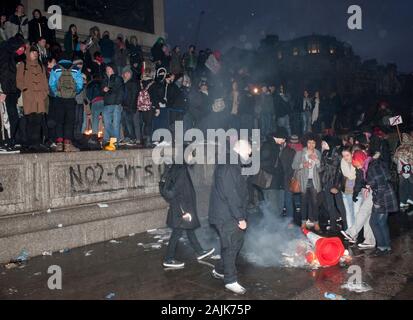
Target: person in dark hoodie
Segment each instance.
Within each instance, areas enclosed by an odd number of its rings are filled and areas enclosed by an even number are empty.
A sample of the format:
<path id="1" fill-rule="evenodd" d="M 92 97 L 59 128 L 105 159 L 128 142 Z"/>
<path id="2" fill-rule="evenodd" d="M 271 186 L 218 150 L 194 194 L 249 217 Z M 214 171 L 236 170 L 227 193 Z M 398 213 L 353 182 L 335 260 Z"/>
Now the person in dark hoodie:
<path id="1" fill-rule="evenodd" d="M 48 24 L 48 20 L 46 17 L 42 15 L 41 11 L 39 9 L 35 9 L 32 14 L 33 15 L 33 19 L 29 21 L 29 41 L 31 44 L 36 43 L 40 38 L 44 38 L 49 45 L 53 42 L 53 31 L 49 29 Z"/>
<path id="2" fill-rule="evenodd" d="M 106 30 L 103 34 L 102 38 L 99 42 L 99 44 L 104 61 L 105 64 L 111 63 L 113 60 L 115 52 L 115 46 L 114 42 L 110 39 L 110 33 Z"/>
<path id="3" fill-rule="evenodd" d="M 323 137 L 322 146 L 322 153 L 320 175 L 322 187 L 322 194 L 323 206 L 326 210 L 329 216 L 330 225 L 329 223 L 330 231 L 334 233 L 338 231 L 339 225 L 345 216 L 345 208 L 342 196 L 340 192 L 342 180 L 341 179 L 341 141 L 337 138 L 330 136 Z"/>
<path id="4" fill-rule="evenodd" d="M 76 52 L 80 51 L 79 40 L 79 38 L 76 25 L 72 24 L 71 24 L 68 31 L 66 32 L 64 40 L 64 48 L 66 53 L 70 59 L 73 59 Z"/>
<path id="5" fill-rule="evenodd" d="M 239 284 L 237 278 L 236 261 L 243 244 L 247 222 L 248 190 L 247 177 L 242 175 L 242 160 L 237 164 L 225 164 L 217 165 L 214 174 L 213 183 L 211 188 L 209 212 L 209 222 L 217 231 L 220 239 L 221 247 L 221 259 L 217 264 L 212 273 L 213 277 L 224 281 L 225 287 L 229 290 L 237 294 L 245 294 L 246 289 Z M 233 150 L 244 162 L 248 160 L 252 151 L 252 148 L 249 142 L 244 140 L 239 140 L 234 145 Z"/>
<path id="6" fill-rule="evenodd" d="M 51 93 L 54 97 L 55 109 L 56 133 L 57 137 L 56 142 L 56 146 L 52 151 L 59 152 L 75 152 L 79 151 L 72 143 L 74 136 L 74 128 L 76 112 L 76 96 L 83 90 L 84 84 L 84 80 L 80 69 L 73 65 L 72 61 L 67 59 L 68 55 L 66 53 L 66 59 L 60 60 L 56 66 L 51 71 L 49 79 L 49 85 Z"/>
<path id="7" fill-rule="evenodd" d="M 14 148 L 16 141 L 16 137 L 18 129 L 19 119 L 17 108 L 17 101 L 20 95 L 20 91 L 17 87 L 16 82 L 17 69 L 16 64 L 18 60 L 22 59 L 26 50 L 26 46 L 22 37 L 14 37 L 0 44 L 0 84 L 2 93 L 6 95 L 6 99 L 5 102 L 10 124 L 10 131 L 8 134 L 9 138 L 2 142 L 8 151 L 16 151 Z"/>
<path id="8" fill-rule="evenodd" d="M 189 242 L 197 255 L 197 260 L 200 261 L 208 257 L 214 253 L 215 249 L 204 250 L 201 246 L 194 231 L 201 226 L 198 218 L 197 209 L 196 194 L 191 177 L 189 172 L 189 168 L 192 163 L 193 154 L 189 153 L 184 164 L 173 164 L 168 170 L 168 180 L 171 187 L 168 191 L 166 200 L 170 205 L 167 217 L 167 226 L 172 229 L 172 234 L 169 241 L 165 258 L 163 264 L 164 268 L 183 268 L 186 264 L 175 259 L 178 243 L 184 232 L 186 232 Z"/>
<path id="9" fill-rule="evenodd" d="M 261 148 L 261 170 L 264 170 L 268 175 L 269 173 L 270 184 L 268 188 L 264 188 L 261 186 L 264 197 L 265 204 L 271 214 L 279 216 L 283 213 L 285 192 L 284 187 L 284 172 L 280 157 L 284 150 L 286 141 L 288 137 L 287 131 L 283 128 L 279 128 L 278 131 L 268 135 L 266 142 L 265 141 Z"/>
<path id="10" fill-rule="evenodd" d="M 105 108 L 103 94 L 101 90 L 101 86 L 102 80 L 100 76 L 96 74 L 92 76 L 92 81 L 90 81 L 87 87 L 86 91 L 88 100 L 90 101 L 92 117 L 92 130 L 91 141 L 95 143 L 95 145 L 98 144 L 99 126 L 99 116 L 103 113 Z"/>
<path id="11" fill-rule="evenodd" d="M 143 55 L 141 46 L 139 44 L 138 40 L 136 36 L 131 36 L 129 42 L 127 39 L 126 42 L 126 46 L 128 53 L 129 57 L 129 61 L 133 72 L 134 72 L 133 78 L 137 81 L 139 80 L 141 72 L 143 59 Z"/>
<path id="12" fill-rule="evenodd" d="M 124 99 L 122 104 L 123 108 L 122 115 L 122 125 L 124 129 L 124 133 L 126 142 L 133 144 L 135 144 L 137 138 L 136 133 L 140 128 L 135 128 L 134 121 L 135 115 L 137 111 L 138 84 L 134 81 L 132 77 L 133 73 L 130 67 L 128 66 L 122 69 L 122 77 L 124 81 L 125 87 L 125 94 Z"/>
<path id="13" fill-rule="evenodd" d="M 104 144 L 108 144 L 111 138 L 115 138 L 118 144 L 120 141 L 121 120 L 122 112 L 122 106 L 124 95 L 124 80 L 116 73 L 117 67 L 111 63 L 106 66 L 106 74 L 104 79 L 102 82 L 102 94 L 103 92 L 105 106 L 103 116 L 105 125 Z M 106 146 L 105 150 L 113 151 L 112 146 Z"/>
<path id="14" fill-rule="evenodd" d="M 199 90 L 191 94 L 190 99 L 191 103 L 187 113 L 185 117 L 184 122 L 186 123 L 185 127 L 189 129 L 195 127 L 199 127 L 202 121 L 210 112 L 212 104 L 212 99 L 210 96 L 208 84 L 206 81 L 201 81 L 199 84 Z"/>

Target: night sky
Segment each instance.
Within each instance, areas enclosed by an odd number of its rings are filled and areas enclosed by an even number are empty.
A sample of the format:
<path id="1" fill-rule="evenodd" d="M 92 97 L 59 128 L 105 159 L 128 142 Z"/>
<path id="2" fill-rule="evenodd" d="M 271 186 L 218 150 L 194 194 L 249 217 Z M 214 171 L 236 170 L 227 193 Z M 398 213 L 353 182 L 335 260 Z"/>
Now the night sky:
<path id="1" fill-rule="evenodd" d="M 281 40 L 287 40 L 312 33 L 323 34 L 330 34 L 352 45 L 356 54 L 360 55 L 363 59 L 376 58 L 380 63 L 395 62 L 401 72 L 413 72 L 413 0 L 277 0 L 165 0 L 166 12 L 166 31 L 168 35 L 168 41 L 171 46 L 178 44 L 185 48 L 191 43 L 195 43 L 198 23 L 201 11 L 205 11 L 202 21 L 198 47 L 207 47 L 224 51 L 233 46 L 244 48 L 256 48 L 265 34 L 278 34 Z M 347 21 L 350 15 L 346 13 L 348 8 L 352 4 L 360 5 L 363 11 L 363 30 L 348 30 Z"/>

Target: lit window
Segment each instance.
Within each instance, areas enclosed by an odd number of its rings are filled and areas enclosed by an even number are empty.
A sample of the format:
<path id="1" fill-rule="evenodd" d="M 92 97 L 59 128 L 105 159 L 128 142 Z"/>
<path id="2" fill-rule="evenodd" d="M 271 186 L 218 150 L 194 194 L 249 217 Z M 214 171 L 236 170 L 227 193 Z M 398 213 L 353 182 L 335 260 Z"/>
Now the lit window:
<path id="1" fill-rule="evenodd" d="M 282 51 L 279 51 L 278 54 L 278 58 L 280 61 L 283 57 L 283 55 Z"/>
<path id="2" fill-rule="evenodd" d="M 293 54 L 294 56 L 298 56 L 299 54 L 299 49 L 298 48 L 294 48 L 293 50 Z"/>
<path id="3" fill-rule="evenodd" d="M 330 49 L 330 54 L 333 55 L 336 53 L 336 48 L 332 47 Z"/>
<path id="4" fill-rule="evenodd" d="M 318 43 L 311 43 L 308 48 L 308 53 L 311 54 L 319 54 L 320 52 L 320 47 Z"/>

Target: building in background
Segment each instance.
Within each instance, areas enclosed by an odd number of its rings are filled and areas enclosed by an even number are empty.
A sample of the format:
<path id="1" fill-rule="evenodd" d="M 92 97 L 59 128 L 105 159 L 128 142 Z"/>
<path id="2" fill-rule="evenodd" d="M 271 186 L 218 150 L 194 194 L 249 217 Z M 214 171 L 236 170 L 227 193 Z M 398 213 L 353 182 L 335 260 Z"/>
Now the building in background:
<path id="1" fill-rule="evenodd" d="M 291 40 L 281 41 L 277 35 L 269 35 L 261 41 L 260 47 L 255 51 L 233 48 L 226 55 L 226 61 L 243 61 L 237 66 L 231 66 L 236 69 L 245 65 L 245 59 L 236 60 L 236 57 L 248 57 L 250 73 L 256 78 L 257 82 L 263 81 L 286 85 L 290 92 L 298 93 L 306 89 L 311 91 L 320 90 L 326 94 L 332 91 L 336 91 L 342 96 L 346 95 L 353 96 L 368 94 L 375 95 L 394 95 L 400 93 L 401 88 L 396 64 L 379 65 L 376 60 L 370 60 L 364 61 L 356 54 L 348 43 L 343 42 L 332 36 L 311 34 L 313 35 L 296 38 Z"/>

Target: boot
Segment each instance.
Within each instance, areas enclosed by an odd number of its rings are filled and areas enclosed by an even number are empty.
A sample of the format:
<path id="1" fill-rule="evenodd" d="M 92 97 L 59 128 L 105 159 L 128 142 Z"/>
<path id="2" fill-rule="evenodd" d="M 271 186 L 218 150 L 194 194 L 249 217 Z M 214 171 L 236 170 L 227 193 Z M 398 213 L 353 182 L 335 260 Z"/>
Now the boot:
<path id="1" fill-rule="evenodd" d="M 109 144 L 104 147 L 104 150 L 107 151 L 115 151 L 117 150 L 116 145 L 117 139 L 115 138 L 111 138 Z"/>
<path id="2" fill-rule="evenodd" d="M 74 146 L 70 141 L 69 143 L 65 143 L 64 146 L 64 152 L 70 153 L 73 152 L 79 152 L 80 150 Z"/>
<path id="3" fill-rule="evenodd" d="M 52 144 L 50 148 L 52 152 L 63 152 L 64 150 L 64 146 L 62 142 L 57 142 L 59 143 Z"/>

